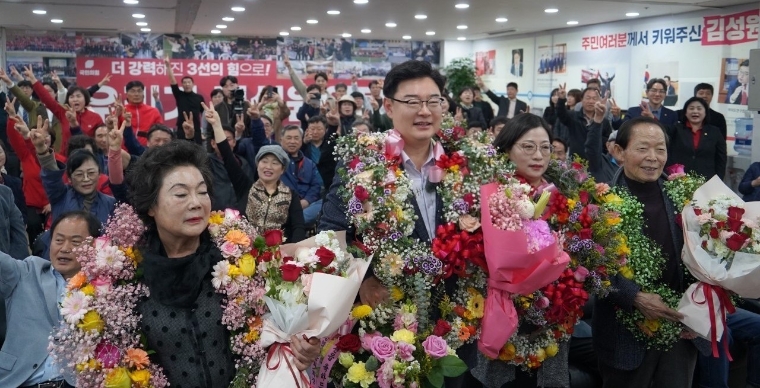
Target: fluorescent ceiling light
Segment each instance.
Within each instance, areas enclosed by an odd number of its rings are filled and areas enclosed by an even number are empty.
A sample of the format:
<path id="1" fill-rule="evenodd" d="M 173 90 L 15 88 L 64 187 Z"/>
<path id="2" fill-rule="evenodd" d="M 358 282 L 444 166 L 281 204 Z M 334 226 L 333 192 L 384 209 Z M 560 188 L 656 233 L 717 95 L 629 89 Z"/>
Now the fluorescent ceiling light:
<path id="1" fill-rule="evenodd" d="M 148 26 L 148 23 L 146 22 L 137 22 L 136 25 L 142 27 Z"/>
<path id="2" fill-rule="evenodd" d="M 210 31 L 213 34 L 220 34 L 221 32 L 220 30 L 214 29 Z"/>
<path id="3" fill-rule="evenodd" d="M 349 33 L 343 33 L 342 36 L 343 38 L 347 38 L 353 36 Z"/>
<path id="4" fill-rule="evenodd" d="M 135 13 L 137 14 L 133 14 L 132 17 L 140 19 L 145 18 L 145 15 L 143 14 Z"/>
<path id="5" fill-rule="evenodd" d="M 569 21 L 568 20 L 567 25 L 576 25 L 580 23 L 577 21 Z"/>
<path id="6" fill-rule="evenodd" d="M 63 23 L 63 20 L 61 19 L 51 19 L 51 22 L 54 23 L 58 24 Z"/>
<path id="7" fill-rule="evenodd" d="M 428 31 L 427 30 L 426 35 L 431 36 L 435 35 L 435 32 L 433 31 Z"/>
<path id="8" fill-rule="evenodd" d="M 223 17 L 222 20 L 226 22 L 231 22 L 235 20 L 233 17 Z"/>
<path id="9" fill-rule="evenodd" d="M 559 10 L 556 8 L 548 8 L 543 12 L 548 13 L 557 13 Z"/>
<path id="10" fill-rule="evenodd" d="M 149 28 L 141 28 L 141 31 L 144 32 L 149 32 L 152 30 Z"/>
<path id="11" fill-rule="evenodd" d="M 407 40 L 408 40 L 412 38 L 410 35 L 405 35 L 401 38 Z"/>
<path id="12" fill-rule="evenodd" d="M 637 12 L 630 12 L 625 14 L 627 15 L 625 16 L 630 17 L 634 17 L 639 16 L 639 13 Z"/>
<path id="13" fill-rule="evenodd" d="M 455 7 L 459 9 L 465 9 L 469 8 L 469 4 L 461 3 L 460 4 L 456 4 Z"/>
<path id="14" fill-rule="evenodd" d="M 415 15 L 415 19 L 422 20 L 427 19 L 427 15 L 421 14 L 417 14 L 419 15 Z"/>
<path id="15" fill-rule="evenodd" d="M 340 11 L 336 10 L 329 10 L 328 9 L 327 14 L 332 15 L 339 15 L 340 13 Z"/>
<path id="16" fill-rule="evenodd" d="M 503 23 L 508 21 L 508 19 L 504 17 L 500 17 L 495 19 L 496 22 Z"/>
<path id="17" fill-rule="evenodd" d="M 288 36 L 289 34 L 289 32 L 285 31 L 280 32 L 280 35 L 283 36 Z"/>
<path id="18" fill-rule="evenodd" d="M 310 19 L 306 21 L 308 25 L 309 24 L 317 24 L 318 22 L 318 20 L 314 19 Z"/>
<path id="19" fill-rule="evenodd" d="M 458 24 L 457 29 L 463 30 L 468 28 L 468 26 L 466 25 L 459 25 Z"/>
<path id="20" fill-rule="evenodd" d="M 47 11 L 40 9 L 37 9 L 33 10 L 33 13 L 39 15 L 44 15 L 48 12 Z"/>
<path id="21" fill-rule="evenodd" d="M 227 27 L 227 25 L 220 24 L 215 26 L 217 29 L 226 29 Z"/>
<path id="22" fill-rule="evenodd" d="M 387 22 L 385 25 L 386 27 L 393 28 L 397 26 L 397 24 L 393 22 Z"/>
<path id="23" fill-rule="evenodd" d="M 295 26 L 291 27 L 291 30 L 294 31 L 300 31 L 301 29 L 302 28 L 298 26 Z"/>
<path id="24" fill-rule="evenodd" d="M 466 40 L 466 37 L 458 37 L 457 40 L 462 41 Z"/>
<path id="25" fill-rule="evenodd" d="M 361 32 L 364 33 L 371 33 L 371 30 L 369 29 L 362 29 Z"/>
<path id="26" fill-rule="evenodd" d="M 125 0 L 123 1 L 125 4 L 134 5 L 139 3 L 139 1 L 137 0 Z"/>
<path id="27" fill-rule="evenodd" d="M 246 8 L 237 6 L 231 8 L 231 11 L 236 12 L 244 12 Z"/>
<path id="28" fill-rule="evenodd" d="M 368 0 L 354 0 L 354 3 L 357 4 L 364 4 L 368 3 Z"/>

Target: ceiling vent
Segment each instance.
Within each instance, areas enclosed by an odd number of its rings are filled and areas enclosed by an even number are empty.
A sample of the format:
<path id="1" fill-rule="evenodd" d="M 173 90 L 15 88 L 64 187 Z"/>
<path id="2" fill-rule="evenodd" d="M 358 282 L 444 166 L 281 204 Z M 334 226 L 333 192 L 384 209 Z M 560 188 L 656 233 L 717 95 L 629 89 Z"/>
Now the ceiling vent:
<path id="1" fill-rule="evenodd" d="M 502 36 L 512 34 L 518 31 L 512 27 L 511 29 L 496 31 L 489 32 L 486 34 L 490 37 Z"/>

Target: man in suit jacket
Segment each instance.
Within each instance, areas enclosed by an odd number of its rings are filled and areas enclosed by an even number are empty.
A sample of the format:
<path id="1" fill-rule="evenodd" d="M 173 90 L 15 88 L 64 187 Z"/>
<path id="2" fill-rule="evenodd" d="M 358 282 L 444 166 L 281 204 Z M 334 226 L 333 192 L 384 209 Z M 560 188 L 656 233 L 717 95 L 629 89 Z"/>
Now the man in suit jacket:
<path id="1" fill-rule="evenodd" d="M 517 99 L 518 88 L 518 84 L 514 82 L 507 83 L 507 97 L 502 97 L 498 96 L 486 86 L 480 77 L 477 78 L 477 83 L 481 90 L 486 93 L 490 100 L 497 104 L 499 108 L 497 116 L 503 116 L 510 119 L 521 113 L 529 113 L 529 107 L 524 101 Z"/>
<path id="2" fill-rule="evenodd" d="M 60 323 L 59 305 L 65 292 L 67 281 L 80 271 L 80 266 L 72 250 L 88 237 L 97 237 L 101 223 L 88 212 L 77 211 L 63 214 L 52 225 L 52 239 L 50 261 L 35 256 L 31 256 L 19 261 L 0 251 L 0 293 L 5 301 L 7 309 L 6 316 L 8 324 L 6 340 L 0 352 L 0 387 L 27 387 L 42 384 L 58 387 L 73 387 L 74 381 L 65 381 L 53 359 L 48 352 L 48 339 L 50 334 Z"/>
<path id="3" fill-rule="evenodd" d="M 404 170 L 412 182 L 414 197 L 409 197 L 417 216 L 414 229 L 410 237 L 429 243 L 435 236 L 436 226 L 443 225 L 443 202 L 434 189 L 428 188 L 429 175 L 435 163 L 432 139 L 441 126 L 443 110 L 440 103 L 434 104 L 443 97 L 444 80 L 438 71 L 433 70 L 429 63 L 418 61 L 408 61 L 390 70 L 384 82 L 385 107 L 386 113 L 393 121 L 394 125 L 404 142 L 404 147 L 401 156 Z M 336 174 L 329 192 L 326 197 L 318 227 L 319 230 L 346 230 L 348 243 L 355 240 L 355 230 L 346 216 L 347 205 L 338 192 L 344 185 L 340 175 Z M 362 303 L 374 306 L 387 299 L 389 295 L 388 291 L 377 278 L 373 276 L 371 268 L 358 293 Z M 446 379 L 445 388 L 479 387 L 481 385 L 468 372 L 457 378 Z M 470 367 L 474 366 L 476 351 L 475 343 L 458 349 L 459 355 Z M 447 294 L 451 295 L 456 285 L 456 277 L 450 277 L 445 283 Z M 418 108 L 408 105 L 409 100 L 427 101 L 424 107 Z M 433 307 L 439 303 L 432 302 Z"/>
<path id="4" fill-rule="evenodd" d="M 653 78 L 647 84 L 647 94 L 648 102 L 642 101 L 639 107 L 630 107 L 625 118 L 615 117 L 613 122 L 613 126 L 616 130 L 627 120 L 641 116 L 652 117 L 656 119 L 664 125 L 669 125 L 676 124 L 679 120 L 678 114 L 674 111 L 666 108 L 662 105 L 667 91 L 667 84 L 665 80 L 657 78 Z"/>
<path id="5" fill-rule="evenodd" d="M 621 310 L 629 312 L 637 309 L 650 319 L 677 321 L 683 316 L 663 302 L 660 295 L 644 292 L 637 283 L 618 274 L 611 278 L 613 291 L 607 297 L 596 300 L 593 318 L 593 341 L 605 387 L 630 388 L 648 387 L 691 388 L 697 356 L 697 346 L 709 345 L 706 341 L 700 342 L 693 333 L 685 332 L 669 351 L 661 351 L 647 348 L 646 344 L 637 340 L 629 329 L 618 320 L 617 313 Z M 621 167 L 609 185 L 625 187 L 644 206 L 643 215 L 647 227 L 641 232 L 659 246 L 666 261 L 659 280 L 677 293 L 685 292 L 684 270 L 680 257 L 683 240 L 681 232 L 675 221 L 674 205 L 663 190 L 664 178 L 663 171 L 667 158 L 667 152 L 661 154 L 655 150 L 662 148 L 667 149 L 667 142 L 663 126 L 653 118 L 640 117 L 627 122 L 618 131 L 614 148 L 616 157 L 620 159 Z"/>
<path id="6" fill-rule="evenodd" d="M 12 189 L 7 186 L 0 184 L 0 251 L 6 253 L 10 256 L 16 259 L 21 260 L 28 256 L 29 252 L 24 220 L 22 215 L 15 203 L 15 199 Z"/>

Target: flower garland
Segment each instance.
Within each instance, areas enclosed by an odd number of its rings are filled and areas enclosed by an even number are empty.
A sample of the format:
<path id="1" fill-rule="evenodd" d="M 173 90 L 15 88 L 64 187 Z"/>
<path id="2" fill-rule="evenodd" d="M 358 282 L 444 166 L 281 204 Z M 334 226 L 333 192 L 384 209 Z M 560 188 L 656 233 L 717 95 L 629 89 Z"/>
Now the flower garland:
<path id="1" fill-rule="evenodd" d="M 518 295 L 514 297 L 522 330 L 515 333 L 499 354 L 499 359 L 527 370 L 539 368 L 545 360 L 555 356 L 559 351 L 559 344 L 569 340 L 576 324 L 583 315 L 582 309 L 590 295 L 605 296 L 609 293 L 611 285 L 608 277 L 615 274 L 629 252 L 624 235 L 617 227 L 621 220 L 620 215 L 611 209 L 605 196 L 608 186 L 596 183 L 589 175 L 585 165 L 579 161 L 564 163 L 552 159 L 544 176 L 554 185 L 543 188 L 551 192 L 548 208 L 544 215 L 551 229 L 564 237 L 563 246 L 571 258 L 570 265 L 556 281 L 529 295 Z"/>
<path id="2" fill-rule="evenodd" d="M 59 364 L 74 372 L 78 387 L 87 388 L 109 387 L 114 388 L 161 388 L 170 385 L 161 366 L 151 363 L 140 329 L 141 316 L 134 311 L 139 301 L 148 296 L 148 289 L 141 281 L 141 256 L 135 246 L 146 229 L 130 205 L 119 204 L 106 225 L 103 237 L 93 240 L 89 239 L 76 250 L 78 260 L 82 267 L 81 271 L 68 282 L 68 293 L 64 297 L 61 310 L 63 324 L 51 338 L 51 351 Z M 216 212 L 210 217 L 209 230 L 224 257 L 228 259 L 217 264 L 214 268 L 213 287 L 224 296 L 222 321 L 232 333 L 230 340 L 232 352 L 237 355 L 236 366 L 237 372 L 231 387 L 250 387 L 255 385 L 255 372 L 267 352 L 257 344 L 260 327 L 259 318 L 265 311 L 261 296 L 265 292 L 260 282 L 252 277 L 255 267 L 255 262 L 250 252 L 254 241 L 259 241 L 252 226 L 235 211 L 229 210 L 223 213 Z"/>
<path id="3" fill-rule="evenodd" d="M 621 221 L 619 228 L 627 238 L 631 259 L 618 271 L 622 276 L 635 282 L 643 292 L 660 295 L 664 303 L 672 309 L 677 309 L 682 295 L 661 282 L 662 270 L 666 267 L 667 261 L 661 247 L 641 232 L 647 227 L 644 221 L 644 206 L 624 188 L 615 188 L 608 196 L 611 207 L 620 214 Z M 658 350 L 667 351 L 679 340 L 683 328 L 682 324 L 663 319 L 652 320 L 645 317 L 637 308 L 630 312 L 617 310 L 617 319 L 634 334 L 635 338 Z M 704 183 L 704 179 L 693 174 L 685 174 L 681 167 L 668 168 L 668 178 L 665 184 L 665 193 L 673 202 L 677 212 L 677 223 L 680 218 L 680 211 L 691 201 L 694 191 Z"/>
<path id="4" fill-rule="evenodd" d="M 133 386 L 161 388 L 169 385 L 160 366 L 151 363 L 139 332 L 140 316 L 135 313 L 135 307 L 140 299 L 148 296 L 148 289 L 139 281 L 141 277 L 138 267 L 141 260 L 139 252 L 133 248 L 146 229 L 130 206 L 121 203 L 116 209 L 106 225 L 103 236 L 94 240 L 90 237 L 74 251 L 81 266 L 81 271 L 70 280 L 61 307 L 62 324 L 51 338 L 51 354 L 65 370 L 74 372 L 78 387 L 87 388 L 111 387 L 128 388 Z"/>

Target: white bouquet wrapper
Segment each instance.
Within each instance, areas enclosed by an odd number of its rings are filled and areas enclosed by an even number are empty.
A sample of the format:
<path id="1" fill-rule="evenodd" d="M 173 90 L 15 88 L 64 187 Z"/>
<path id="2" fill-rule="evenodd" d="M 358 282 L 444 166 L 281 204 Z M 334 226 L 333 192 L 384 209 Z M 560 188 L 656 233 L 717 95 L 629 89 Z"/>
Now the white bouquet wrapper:
<path id="1" fill-rule="evenodd" d="M 725 329 L 726 303 L 731 303 L 723 289 L 731 291 L 743 297 L 752 298 L 760 298 L 760 255 L 737 252 L 729 270 L 719 256 L 715 257 L 702 248 L 700 233 L 701 226 L 697 220 L 697 216 L 692 205 L 686 205 L 682 212 L 682 219 L 684 238 L 684 247 L 681 259 L 692 275 L 700 281 L 689 286 L 679 303 L 678 310 L 684 317 L 681 322 L 699 335 L 709 340 L 713 338 L 720 340 Z M 760 215 L 760 202 L 749 202 L 745 203 L 716 176 L 707 182 L 694 193 L 693 198 L 698 208 L 707 209 L 709 200 L 724 195 L 734 198 L 739 204 L 744 203 L 745 212 L 743 218 L 757 220 Z"/>
<path id="2" fill-rule="evenodd" d="M 257 382 L 257 387 L 306 388 L 310 386 L 310 380 L 306 373 L 297 370 L 294 363 L 294 357 L 289 345 L 291 336 L 324 338 L 333 334 L 344 324 L 351 311 L 353 304 L 370 262 L 362 259 L 352 259 L 346 277 L 321 273 L 313 273 L 311 283 L 311 289 L 306 304 L 287 306 L 281 302 L 265 297 L 265 301 L 270 311 L 263 318 L 263 328 L 261 334 L 261 346 L 270 348 L 265 363 L 260 369 Z M 287 244 L 280 247 L 283 254 L 294 253 L 297 248 L 307 248 L 316 246 L 314 237 L 295 244 Z M 341 242 L 341 248 L 345 253 L 345 232 L 338 232 L 337 240 Z"/>

